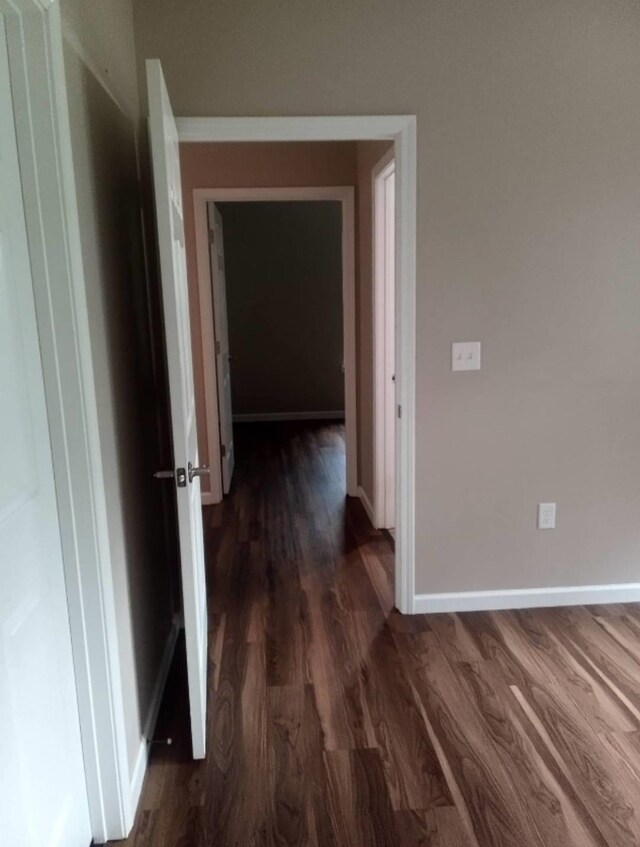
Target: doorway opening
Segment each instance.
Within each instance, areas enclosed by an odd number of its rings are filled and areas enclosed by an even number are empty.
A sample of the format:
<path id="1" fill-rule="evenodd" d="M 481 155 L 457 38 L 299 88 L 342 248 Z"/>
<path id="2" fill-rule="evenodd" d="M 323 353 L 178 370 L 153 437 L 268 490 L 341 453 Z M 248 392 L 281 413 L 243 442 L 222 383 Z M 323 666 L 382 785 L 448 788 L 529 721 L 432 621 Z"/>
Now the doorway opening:
<path id="1" fill-rule="evenodd" d="M 185 211 L 185 232 L 189 281 L 199 286 L 195 308 L 194 355 L 204 361 L 199 373 L 195 367 L 196 383 L 205 368 L 215 364 L 213 349 L 207 349 L 206 335 L 199 337 L 201 323 L 208 323 L 206 299 L 212 299 L 207 287 L 200 284 L 203 263 L 208 262 L 206 216 L 197 214 L 198 204 L 207 206 L 198 192 L 243 191 L 238 186 L 263 186 L 266 192 L 285 185 L 322 185 L 326 170 L 316 181 L 300 176 L 308 158 L 300 154 L 294 158 L 297 181 L 282 179 L 282 158 L 293 148 L 348 145 L 378 147 L 378 154 L 370 160 L 365 192 L 358 183 L 356 194 L 356 236 L 361 223 L 361 197 L 367 195 L 370 215 L 373 203 L 371 170 L 389 148 L 393 147 L 395 190 L 395 455 L 395 597 L 398 610 L 411 614 L 414 600 L 415 500 L 415 372 L 416 122 L 414 116 L 386 116 L 378 117 L 266 118 L 176 118 Z M 349 493 L 359 496 L 373 524 L 377 524 L 373 478 L 374 439 L 373 428 L 373 361 L 372 246 L 366 256 L 357 250 L 358 299 L 357 330 L 357 363 L 361 377 L 365 362 L 367 385 L 357 384 L 358 452 L 354 478 L 349 475 Z M 201 434 L 200 448 L 201 460 L 210 463 L 215 472 L 215 454 L 208 458 Z M 264 167 L 274 148 L 281 148 L 276 167 Z M 355 185 L 348 176 L 324 185 Z M 189 249 L 197 237 L 204 249 Z M 370 432 L 363 432 L 362 420 L 369 420 Z M 205 421 L 199 420 L 199 432 L 205 431 Z M 236 179 L 239 168 L 243 178 Z"/>
<path id="2" fill-rule="evenodd" d="M 344 425 L 346 387 L 344 350 L 349 341 L 352 329 L 343 322 L 342 202 L 330 200 L 262 201 L 207 202 L 207 205 L 218 407 L 223 496 L 228 494 L 235 460 L 234 433 L 250 424 L 261 426 L 306 421 L 334 421 Z"/>
<path id="3" fill-rule="evenodd" d="M 356 362 L 354 219 L 353 187 L 260 188 L 198 189 L 193 191 L 202 348 L 204 406 L 206 410 L 206 452 L 211 469 L 208 490 L 203 490 L 203 506 L 219 502 L 229 491 L 235 458 L 234 421 L 343 420 L 347 495 L 358 495 L 357 470 Z M 230 228 L 232 252 L 225 262 L 225 217 Z M 265 241 L 269 230 L 286 256 L 273 257 L 273 243 Z M 277 260 L 267 268 L 254 253 L 257 249 Z M 334 243 L 320 244 L 321 228 Z M 232 320 L 232 346 L 229 340 L 229 315 Z M 229 292 L 229 271 L 234 291 Z M 277 279 L 268 279 L 270 273 L 277 274 Z"/>
<path id="4" fill-rule="evenodd" d="M 370 745 L 365 688 L 355 692 L 351 664 L 343 658 L 380 642 L 380 621 L 394 616 L 394 548 L 377 527 L 369 504 L 373 500 L 374 256 L 374 168 L 394 143 L 342 142 L 353 186 L 321 190 L 323 199 L 309 198 L 310 187 L 291 195 L 292 188 L 201 188 L 204 180 L 248 181 L 246 169 L 254 164 L 253 179 L 274 177 L 276 160 L 284 173 L 291 150 L 228 145 L 193 145 L 181 154 L 186 250 L 191 300 L 198 299 L 201 314 L 195 323 L 194 368 L 210 374 L 204 385 L 217 417 L 206 421 L 207 444 L 199 443 L 200 462 L 210 462 L 214 484 L 219 456 L 218 500 L 203 506 L 209 622 L 208 734 L 212 750 L 229 749 L 222 771 L 216 753 L 206 770 L 207 806 L 236 808 L 235 816 L 214 814 L 217 840 L 248 843 L 255 833 L 274 826 L 252 802 L 242 805 L 247 789 L 241 780 L 236 798 L 226 791 L 228 772 L 245 773 L 245 761 L 271 809 L 271 759 L 260 754 L 278 746 L 281 721 L 306 721 L 309 715 L 330 750 Z M 345 498 L 345 449 L 343 424 L 317 415 L 339 411 L 340 401 L 308 399 L 277 408 L 271 377 L 288 378 L 308 350 L 295 352 L 283 342 L 294 324 L 305 343 L 319 355 L 312 320 L 321 326 L 320 345 L 336 348 L 326 335 L 340 328 L 343 291 L 345 380 L 342 386 L 343 405 L 348 409 L 348 374 L 353 373 L 357 413 L 354 455 L 364 454 L 366 461 L 356 466 L 356 498 Z M 337 266 L 349 263 L 330 297 L 327 278 L 315 266 L 328 258 L 308 255 L 296 289 L 283 292 L 283 280 L 272 280 L 291 268 L 269 268 L 264 241 L 275 237 L 267 216 L 292 206 L 301 219 L 303 210 L 323 205 L 343 212 L 347 201 L 351 215 L 339 214 Z M 143 798 L 158 794 L 163 765 L 177 763 L 186 748 L 183 726 L 187 698 L 171 692 L 160 715 L 158 732 L 179 742 L 154 754 Z M 325 751 L 314 747 L 304 751 L 295 765 L 303 786 L 323 761 Z M 297 225 L 279 223 L 291 243 L 283 245 L 289 262 L 295 250 L 311 251 Z M 322 294 L 335 320 L 333 329 L 324 324 Z M 338 344 L 329 365 L 335 377 L 343 354 Z M 308 361 L 303 366 L 310 381 L 319 380 Z M 178 669 L 183 691 L 189 676 Z M 349 343 L 353 351 L 352 370 L 347 365 Z M 387 244 L 387 262 L 395 255 Z"/>

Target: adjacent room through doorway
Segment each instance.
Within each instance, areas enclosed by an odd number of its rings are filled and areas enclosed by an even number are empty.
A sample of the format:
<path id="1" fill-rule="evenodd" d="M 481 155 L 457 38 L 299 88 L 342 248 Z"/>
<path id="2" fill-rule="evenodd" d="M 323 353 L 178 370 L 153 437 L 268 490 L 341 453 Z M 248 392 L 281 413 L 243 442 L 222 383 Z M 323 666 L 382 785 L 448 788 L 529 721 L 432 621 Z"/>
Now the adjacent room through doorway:
<path id="1" fill-rule="evenodd" d="M 235 454 L 233 431 L 247 424 L 273 424 L 294 421 L 333 421 L 345 427 L 345 327 L 343 317 L 342 204 L 334 200 L 306 201 L 247 201 L 207 203 L 215 358 L 223 495 L 229 492 Z"/>
<path id="2" fill-rule="evenodd" d="M 180 143 L 185 219 L 186 255 L 191 296 L 194 373 L 197 406 L 200 459 L 211 466 L 211 476 L 202 480 L 202 505 L 218 503 L 229 490 L 236 450 L 232 423 L 283 418 L 345 420 L 346 494 L 360 498 L 373 527 L 393 530 L 395 524 L 395 420 L 401 409 L 396 405 L 394 245 L 394 143 L 389 141 L 256 143 Z M 330 252 L 327 227 L 334 229 L 334 251 Z M 342 329 L 328 321 L 332 313 L 337 319 L 341 310 Z M 381 208 L 379 184 L 386 186 Z M 342 276 L 340 301 L 337 287 L 338 273 Z M 320 236 L 312 247 L 314 230 Z"/>

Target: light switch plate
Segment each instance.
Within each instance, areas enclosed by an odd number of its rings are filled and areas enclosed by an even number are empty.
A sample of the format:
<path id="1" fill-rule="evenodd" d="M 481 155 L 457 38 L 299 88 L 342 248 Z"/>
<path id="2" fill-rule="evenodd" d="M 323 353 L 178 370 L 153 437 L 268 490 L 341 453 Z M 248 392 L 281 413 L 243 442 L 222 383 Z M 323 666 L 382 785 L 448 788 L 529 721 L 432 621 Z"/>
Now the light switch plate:
<path id="1" fill-rule="evenodd" d="M 454 342 L 452 345 L 452 371 L 459 371 L 480 370 L 481 366 L 481 342 Z"/>

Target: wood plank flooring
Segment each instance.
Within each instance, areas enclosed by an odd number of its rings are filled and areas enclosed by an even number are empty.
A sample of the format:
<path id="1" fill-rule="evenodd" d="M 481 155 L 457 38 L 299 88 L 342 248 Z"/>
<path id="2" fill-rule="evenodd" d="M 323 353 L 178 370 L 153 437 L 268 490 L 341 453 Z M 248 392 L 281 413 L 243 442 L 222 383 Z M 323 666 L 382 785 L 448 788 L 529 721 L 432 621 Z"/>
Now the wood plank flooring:
<path id="1" fill-rule="evenodd" d="M 371 528 L 359 502 L 344 500 L 343 428 L 324 424 L 239 425 L 236 436 L 237 468 L 231 494 L 222 505 L 205 509 L 210 625 L 209 753 L 205 762 L 190 762 L 183 646 L 177 653 L 157 732 L 174 737 L 172 747 L 154 746 L 134 831 L 124 844 L 141 847 L 235 847 L 307 845 L 311 847 L 595 847 L 640 845 L 640 605 L 405 617 L 392 610 L 393 551 L 388 538 Z"/>

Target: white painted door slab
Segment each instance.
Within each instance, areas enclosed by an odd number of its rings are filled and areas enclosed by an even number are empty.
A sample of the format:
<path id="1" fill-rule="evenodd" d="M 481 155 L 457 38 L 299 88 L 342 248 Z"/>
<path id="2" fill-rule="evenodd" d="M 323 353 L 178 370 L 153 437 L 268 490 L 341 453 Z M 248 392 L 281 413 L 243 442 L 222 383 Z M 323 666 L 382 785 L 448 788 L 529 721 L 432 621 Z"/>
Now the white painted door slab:
<path id="1" fill-rule="evenodd" d="M 193 754 L 194 758 L 204 758 L 206 746 L 207 631 L 207 610 L 200 484 L 199 475 L 191 473 L 190 468 L 198 469 L 198 456 L 194 383 L 193 379 L 188 294 L 185 253 L 178 134 L 159 60 L 147 60 L 147 79 L 149 103 L 149 117 L 162 288 L 169 378 L 174 456 L 176 475 L 184 619 L 185 628 Z"/>
<path id="2" fill-rule="evenodd" d="M 0 402 L 0 712 L 0 845 L 8 847 L 87 847 L 91 839 L 60 534 L 29 256 L 18 164 L 4 22 L 0 14 Z"/>
<path id="3" fill-rule="evenodd" d="M 229 492 L 235 463 L 231 391 L 230 355 L 229 344 L 223 230 L 223 225 L 221 213 L 214 203 L 208 203 L 207 208 L 210 238 L 209 238 L 216 352 L 216 369 L 218 392 L 221 462 L 224 495 Z"/>
<path id="4" fill-rule="evenodd" d="M 395 164 L 392 150 L 378 164 L 373 172 L 374 254 L 374 421 L 375 441 L 374 484 L 375 520 L 377 528 L 393 529 L 397 524 L 395 498 L 396 488 L 396 422 L 397 408 L 395 384 L 395 338 L 396 330 L 395 307 L 396 292 L 395 279 Z"/>
<path id="5" fill-rule="evenodd" d="M 385 188 L 385 293 L 385 371 L 384 375 L 386 388 L 385 397 L 385 452 L 386 456 L 385 479 L 385 528 L 392 528 L 396 526 L 395 503 L 396 473 L 396 432 L 395 347 L 396 322 L 395 317 L 395 165 L 389 173 L 384 182 Z"/>

